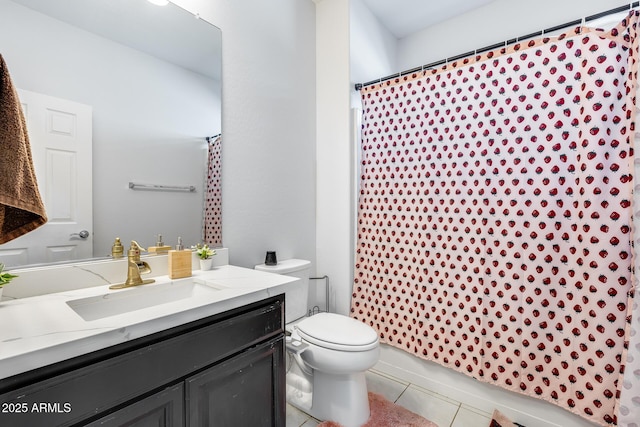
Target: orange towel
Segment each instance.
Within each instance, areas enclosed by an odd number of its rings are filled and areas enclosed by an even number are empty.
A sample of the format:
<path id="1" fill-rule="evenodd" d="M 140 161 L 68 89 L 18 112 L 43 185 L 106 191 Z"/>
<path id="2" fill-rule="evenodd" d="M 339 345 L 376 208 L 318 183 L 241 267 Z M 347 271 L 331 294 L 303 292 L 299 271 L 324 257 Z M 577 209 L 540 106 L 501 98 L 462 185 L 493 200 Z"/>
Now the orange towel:
<path id="1" fill-rule="evenodd" d="M 17 93 L 12 83 L 5 61 L 0 54 L 0 244 L 14 239 L 35 229 L 47 221 L 44 205 L 41 199 L 34 170 L 26 123 Z"/>

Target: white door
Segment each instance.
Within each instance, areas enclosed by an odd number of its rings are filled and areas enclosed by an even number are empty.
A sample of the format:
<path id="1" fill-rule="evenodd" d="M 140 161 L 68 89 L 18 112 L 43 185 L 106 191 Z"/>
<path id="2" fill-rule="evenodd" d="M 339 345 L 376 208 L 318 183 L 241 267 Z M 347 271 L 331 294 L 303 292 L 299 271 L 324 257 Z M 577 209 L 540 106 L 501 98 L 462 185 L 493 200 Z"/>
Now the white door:
<path id="1" fill-rule="evenodd" d="M 74 102 L 24 90 L 17 90 L 25 114 L 39 190 L 43 199 L 48 220 L 46 224 L 33 231 L 0 246 L 0 259 L 7 267 L 31 264 L 56 262 L 93 257 L 92 227 L 92 107 Z"/>

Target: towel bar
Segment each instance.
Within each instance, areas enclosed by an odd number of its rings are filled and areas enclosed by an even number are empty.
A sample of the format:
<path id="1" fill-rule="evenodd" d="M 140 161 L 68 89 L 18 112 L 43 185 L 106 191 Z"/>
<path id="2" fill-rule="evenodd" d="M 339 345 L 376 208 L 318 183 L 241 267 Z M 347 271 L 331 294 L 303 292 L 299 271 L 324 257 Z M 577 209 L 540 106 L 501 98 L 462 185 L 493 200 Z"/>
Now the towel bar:
<path id="1" fill-rule="evenodd" d="M 195 192 L 196 190 L 195 186 L 173 186 L 150 184 L 144 184 L 129 182 L 129 188 L 133 190 L 161 191 L 189 192 Z"/>

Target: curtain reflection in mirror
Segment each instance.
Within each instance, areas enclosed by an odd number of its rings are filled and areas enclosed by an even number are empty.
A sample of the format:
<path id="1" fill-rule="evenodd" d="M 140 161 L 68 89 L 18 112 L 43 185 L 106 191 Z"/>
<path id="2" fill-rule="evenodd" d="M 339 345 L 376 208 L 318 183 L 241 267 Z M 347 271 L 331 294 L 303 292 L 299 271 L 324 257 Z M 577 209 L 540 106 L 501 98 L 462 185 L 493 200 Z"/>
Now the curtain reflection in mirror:
<path id="1" fill-rule="evenodd" d="M 211 247 L 222 247 L 222 237 L 221 182 L 221 134 L 218 135 L 207 138 L 208 152 L 208 161 L 205 200 L 204 215 L 204 242 Z"/>

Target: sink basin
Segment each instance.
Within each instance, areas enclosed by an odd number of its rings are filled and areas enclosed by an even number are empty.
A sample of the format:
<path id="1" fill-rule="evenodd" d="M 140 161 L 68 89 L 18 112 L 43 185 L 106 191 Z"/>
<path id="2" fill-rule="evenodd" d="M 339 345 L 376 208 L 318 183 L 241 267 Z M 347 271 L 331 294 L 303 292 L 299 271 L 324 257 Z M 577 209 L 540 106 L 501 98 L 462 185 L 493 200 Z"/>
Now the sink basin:
<path id="1" fill-rule="evenodd" d="M 220 289 L 193 280 L 193 278 L 166 283 L 143 285 L 94 296 L 67 301 L 67 305 L 85 320 L 90 321 L 109 317 L 189 298 L 211 295 Z"/>

